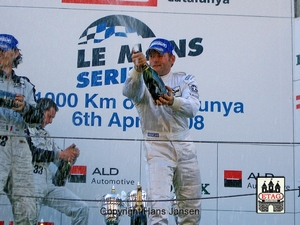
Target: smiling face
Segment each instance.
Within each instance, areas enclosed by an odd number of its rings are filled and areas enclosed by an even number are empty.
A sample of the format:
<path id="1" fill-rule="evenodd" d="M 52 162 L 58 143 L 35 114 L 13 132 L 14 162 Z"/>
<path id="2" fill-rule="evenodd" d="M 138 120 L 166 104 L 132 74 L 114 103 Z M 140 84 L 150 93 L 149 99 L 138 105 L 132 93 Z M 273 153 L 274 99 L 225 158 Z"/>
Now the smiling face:
<path id="1" fill-rule="evenodd" d="M 163 76 L 169 73 L 173 64 L 174 64 L 175 60 L 175 56 L 168 53 L 162 54 L 161 54 L 155 50 L 150 50 L 149 53 L 149 63 L 152 68 L 159 74 L 157 75 Z"/>

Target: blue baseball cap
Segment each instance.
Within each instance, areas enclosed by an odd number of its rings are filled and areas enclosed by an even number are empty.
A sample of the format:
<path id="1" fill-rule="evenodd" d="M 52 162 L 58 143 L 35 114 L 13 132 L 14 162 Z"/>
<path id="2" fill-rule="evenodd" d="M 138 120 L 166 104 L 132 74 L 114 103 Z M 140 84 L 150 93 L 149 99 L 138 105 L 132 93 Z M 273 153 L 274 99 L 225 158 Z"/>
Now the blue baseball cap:
<path id="1" fill-rule="evenodd" d="M 17 39 L 13 36 L 8 34 L 0 34 L 0 49 L 4 50 L 5 51 L 9 50 L 10 49 L 17 49 L 17 45 L 18 43 Z"/>
<path id="2" fill-rule="evenodd" d="M 147 51 L 146 52 L 147 56 L 148 55 L 150 50 L 155 50 L 161 54 L 169 53 L 173 54 L 173 51 L 174 49 L 172 45 L 168 40 L 160 38 L 156 38 L 158 39 L 155 39 L 151 42 Z"/>

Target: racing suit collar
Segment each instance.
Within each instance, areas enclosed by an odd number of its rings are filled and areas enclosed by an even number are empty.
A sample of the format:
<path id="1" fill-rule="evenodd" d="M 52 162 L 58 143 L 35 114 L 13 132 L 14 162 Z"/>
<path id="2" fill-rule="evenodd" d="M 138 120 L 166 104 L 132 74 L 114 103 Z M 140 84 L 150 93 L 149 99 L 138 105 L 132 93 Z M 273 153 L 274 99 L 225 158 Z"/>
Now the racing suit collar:
<path id="1" fill-rule="evenodd" d="M 11 74 L 8 78 L 5 73 L 1 73 L 0 75 L 2 79 L 12 80 L 14 83 L 19 83 L 20 81 L 20 77 L 16 75 L 14 69 L 13 71 L 12 69 Z"/>
<path id="2" fill-rule="evenodd" d="M 166 83 L 171 79 L 172 75 L 172 71 L 169 72 L 169 73 L 163 76 L 160 76 L 161 78 L 164 82 L 165 83 Z"/>
<path id="3" fill-rule="evenodd" d="M 14 70 L 12 70 L 11 76 L 10 76 L 14 83 L 19 83 L 20 81 L 20 77 L 16 75 Z"/>

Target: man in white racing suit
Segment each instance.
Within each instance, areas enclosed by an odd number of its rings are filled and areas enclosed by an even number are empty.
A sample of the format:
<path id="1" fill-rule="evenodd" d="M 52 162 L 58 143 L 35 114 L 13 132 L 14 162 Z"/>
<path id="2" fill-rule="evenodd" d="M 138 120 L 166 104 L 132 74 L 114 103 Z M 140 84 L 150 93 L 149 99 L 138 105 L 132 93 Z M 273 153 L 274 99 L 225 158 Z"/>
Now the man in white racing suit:
<path id="1" fill-rule="evenodd" d="M 61 159 L 62 160 L 74 164 L 80 152 L 78 148 L 73 144 L 68 147 L 64 150 L 61 150 L 50 136 L 48 132 L 44 129 L 46 125 L 52 123 L 58 109 L 57 105 L 50 99 L 46 98 L 42 98 L 37 100 L 37 108 L 42 110 L 44 113 L 44 119 L 41 126 L 36 128 L 28 128 L 28 143 L 32 152 L 34 169 L 33 170 L 35 186 L 37 210 L 37 218 L 39 215 L 42 204 L 51 207 L 68 216 L 71 217 L 71 225 L 88 225 L 89 208 L 87 204 L 84 202 L 72 192 L 64 186 L 55 186 L 52 181 L 53 174 L 49 168 L 51 162 L 57 165 Z"/>
<path id="2" fill-rule="evenodd" d="M 18 47 L 18 42 L 16 38 L 9 34 L 0 34 L 0 194 L 4 194 L 5 191 L 12 205 L 14 219 L 15 225 L 36 225 L 35 215 L 36 211 L 34 195 L 34 185 L 32 172 L 31 153 L 24 134 L 24 129 L 28 126 L 33 126 L 39 124 L 42 120 L 42 114 L 36 114 L 35 107 L 35 90 L 34 86 L 27 77 L 16 76 L 14 69 L 22 62 L 22 55 Z"/>
<path id="3" fill-rule="evenodd" d="M 132 59 L 135 67 L 131 70 L 123 88 L 123 95 L 131 99 L 134 103 L 139 115 L 143 134 L 146 140 L 144 146 L 147 165 L 146 175 L 147 175 L 148 194 L 152 204 L 149 215 L 149 221 L 150 225 L 159 224 L 169 224 L 168 217 L 170 210 L 170 202 L 166 201 L 171 199 L 170 188 L 172 184 L 174 187 L 179 209 L 178 224 L 185 225 L 195 225 L 200 223 L 201 213 L 201 187 L 200 172 L 195 147 L 190 138 L 188 124 L 188 120 L 196 115 L 200 106 L 197 84 L 194 76 L 183 73 L 175 73 L 171 71 L 175 58 L 173 46 L 168 40 L 158 38 L 152 41 L 146 53 L 149 57 L 149 64 L 158 74 L 165 84 L 169 94 L 165 94 L 154 101 L 151 96 L 144 83 L 142 72 L 142 66 L 147 62 L 145 55 L 141 52 L 133 52 Z"/>

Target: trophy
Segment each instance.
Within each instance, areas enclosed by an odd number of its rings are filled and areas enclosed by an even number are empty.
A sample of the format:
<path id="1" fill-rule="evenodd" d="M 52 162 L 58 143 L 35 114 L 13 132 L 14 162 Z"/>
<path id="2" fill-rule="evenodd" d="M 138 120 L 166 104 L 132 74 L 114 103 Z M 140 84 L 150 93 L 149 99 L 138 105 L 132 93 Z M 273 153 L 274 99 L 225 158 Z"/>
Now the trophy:
<path id="1" fill-rule="evenodd" d="M 146 192 L 144 190 L 143 191 L 141 186 L 138 182 L 137 187 L 137 189 L 132 191 L 128 193 L 127 197 L 128 201 L 129 209 L 132 213 L 130 215 L 130 225 L 147 225 L 146 207 L 146 203 L 145 201 L 147 198 Z"/>
<path id="2" fill-rule="evenodd" d="M 122 202 L 122 199 L 120 195 L 116 193 L 114 186 L 113 186 L 111 190 L 111 193 L 104 195 L 102 199 L 101 213 L 104 217 L 105 224 L 108 225 L 118 225 L 120 220 Z"/>

